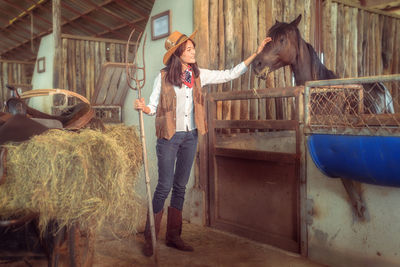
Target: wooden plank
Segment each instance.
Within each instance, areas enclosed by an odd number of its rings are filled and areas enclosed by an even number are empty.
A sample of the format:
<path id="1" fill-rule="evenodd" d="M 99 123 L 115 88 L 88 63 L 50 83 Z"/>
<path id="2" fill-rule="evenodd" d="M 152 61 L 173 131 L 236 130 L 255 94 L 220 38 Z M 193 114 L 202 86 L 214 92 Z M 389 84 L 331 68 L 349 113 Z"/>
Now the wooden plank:
<path id="1" fill-rule="evenodd" d="M 115 68 L 115 69 L 112 75 L 110 83 L 108 89 L 106 93 L 106 97 L 104 103 L 106 105 L 108 105 L 113 104 L 113 100 L 117 92 L 118 85 L 121 75 L 124 70 L 123 68 Z"/>
<path id="2" fill-rule="evenodd" d="M 218 30 L 219 24 L 218 26 L 219 15 L 218 4 L 219 6 L 218 0 L 209 0 L 209 26 L 208 24 L 209 30 L 209 65 L 211 69 L 218 69 L 219 67 L 218 41 Z M 214 85 L 210 86 L 210 92 L 214 92 L 217 91 L 217 85 Z"/>
<path id="3" fill-rule="evenodd" d="M 342 18 L 337 20 L 337 37 L 341 37 L 336 39 L 337 40 L 337 44 L 336 65 L 336 74 L 341 78 L 345 77 L 345 70 L 344 66 L 345 58 L 345 45 L 344 30 L 345 24 L 344 26 L 345 21 L 343 18 L 345 18 L 344 10 L 344 6 L 342 5 L 338 5 L 338 18 Z"/>
<path id="4" fill-rule="evenodd" d="M 273 26 L 275 22 L 275 18 L 274 1 L 267 1 L 265 4 L 265 31 L 259 33 L 264 35 L 260 36 L 259 41 L 262 37 L 266 37 L 268 33 L 268 30 Z M 265 118 L 267 119 L 271 119 L 276 117 L 276 113 L 275 100 L 273 99 L 264 99 L 266 100 L 262 102 L 265 106 Z M 265 87 L 261 84 L 259 88 L 274 88 L 275 86 L 275 72 L 273 72 L 268 75 L 266 82 L 265 80 Z M 255 89 L 255 86 L 251 87 Z M 256 78 L 254 77 L 254 79 L 258 79 Z"/>
<path id="5" fill-rule="evenodd" d="M 100 44 L 99 42 L 95 42 L 94 45 L 95 61 L 94 59 L 95 69 L 95 85 L 94 90 L 96 90 L 96 81 L 99 79 L 101 70 L 100 50 Z"/>
<path id="6" fill-rule="evenodd" d="M 61 0 L 53 0 L 52 3 L 52 18 L 53 28 L 52 26 L 53 32 L 54 48 L 53 71 L 53 88 L 63 88 L 62 79 L 61 68 L 62 59 L 62 54 L 61 31 Z"/>
<path id="7" fill-rule="evenodd" d="M 112 62 L 116 62 L 115 54 L 116 52 L 115 45 L 114 43 L 110 43 L 109 46 L 109 58 L 110 56 L 109 61 Z"/>
<path id="8" fill-rule="evenodd" d="M 357 76 L 355 77 L 360 77 L 364 76 L 363 73 L 363 60 L 364 32 L 365 31 L 363 22 L 364 20 L 364 11 L 362 10 L 358 10 L 357 21 L 357 28 L 358 26 L 357 35 L 357 66 L 356 64 L 357 72 Z"/>
<path id="9" fill-rule="evenodd" d="M 116 94 L 115 97 L 112 102 L 114 105 L 118 105 L 123 106 L 125 99 L 127 93 L 129 89 L 126 78 L 128 78 L 127 77 L 125 69 L 124 67 L 123 70 L 121 74 L 119 83 L 118 84 L 118 89 Z"/>
<path id="10" fill-rule="evenodd" d="M 22 64 L 31 65 L 35 65 L 35 62 L 22 61 L 16 60 L 12 60 L 0 59 L 0 63 L 11 63 Z"/>
<path id="11" fill-rule="evenodd" d="M 256 39 L 256 28 L 252 27 L 255 16 L 252 16 L 252 12 L 256 3 L 252 0 L 244 0 L 243 3 L 243 34 L 245 37 L 246 42 L 243 42 L 243 58 L 245 59 L 254 53 L 256 49 L 254 42 Z M 239 118 L 243 120 L 250 119 L 249 104 L 249 100 L 244 100 L 240 102 L 240 114 Z M 250 89 L 249 86 L 251 72 L 249 71 L 242 75 L 241 84 L 241 89 L 246 90 Z"/>
<path id="12" fill-rule="evenodd" d="M 400 127 L 400 114 L 368 114 L 348 115 L 345 114 L 341 115 L 314 115 L 310 118 L 311 120 L 311 125 L 319 126 L 338 127 L 360 128 L 377 126 L 379 127 L 383 126 L 396 127 Z"/>
<path id="13" fill-rule="evenodd" d="M 284 13 L 285 2 L 282 0 L 276 0 L 275 10 L 276 12 L 276 17 L 278 21 L 283 22 L 281 21 L 286 22 L 285 20 Z M 285 87 L 285 77 L 284 72 L 285 72 L 284 68 L 281 68 L 275 71 L 275 87 Z M 283 117 L 283 106 L 282 99 L 276 98 L 275 101 L 276 115 L 276 119 L 282 119 Z"/>
<path id="14" fill-rule="evenodd" d="M 376 60 L 377 58 L 376 65 L 376 75 L 380 75 L 383 74 L 382 57 L 382 41 L 383 21 L 383 17 L 384 16 L 376 14 L 376 19 L 377 21 L 375 30 L 376 34 L 375 47 L 376 45 Z"/>
<path id="15" fill-rule="evenodd" d="M 111 78 L 116 68 L 104 68 L 104 69 L 101 74 L 96 86 L 98 89 L 96 96 L 93 100 L 93 104 L 99 105 L 103 105 L 105 100 L 107 96 L 107 92 L 111 82 Z"/>
<path id="16" fill-rule="evenodd" d="M 282 164 L 282 163 L 289 164 L 294 164 L 298 160 L 299 156 L 295 154 L 291 153 L 276 152 L 262 151 L 250 150 L 246 150 L 226 148 L 222 148 L 216 147 L 215 150 L 215 156 L 220 156 L 236 158 L 255 160 L 269 161 L 276 162 Z"/>
<path id="17" fill-rule="evenodd" d="M 106 38 L 101 38 L 86 36 L 81 36 L 66 34 L 62 34 L 61 37 L 63 38 L 75 40 L 81 40 L 98 42 L 111 43 L 125 45 L 127 44 L 127 40 L 122 40 Z M 132 41 L 131 40 L 130 44 L 134 45 L 137 43 Z"/>
<path id="18" fill-rule="evenodd" d="M 278 97 L 294 97 L 300 94 L 303 90 L 304 86 L 299 86 L 297 87 L 274 88 L 266 89 L 252 90 L 248 90 L 228 92 L 224 92 L 210 93 L 209 97 L 211 101 L 226 100 L 231 100 L 254 99 L 264 98 L 271 97 L 269 98 Z"/>
<path id="19" fill-rule="evenodd" d="M 218 37 L 219 59 L 219 63 L 218 68 L 221 69 L 225 69 L 225 26 L 224 5 L 224 0 L 218 0 Z M 217 103 L 216 111 L 216 115 L 218 119 L 221 119 L 223 115 L 223 106 L 222 102 L 218 102 L 220 103 Z M 225 91 L 225 87 L 228 85 L 219 84 L 218 87 L 218 92 L 220 92 Z"/>
<path id="20" fill-rule="evenodd" d="M 194 1 L 195 7 L 197 14 L 194 18 L 196 27 L 198 27 L 198 31 L 195 37 L 196 46 L 201 47 L 201 51 L 196 54 L 196 59 L 199 66 L 205 68 L 209 68 L 208 63 L 209 65 L 209 31 L 208 14 L 209 10 L 208 9 L 209 5 L 208 0 L 202 1 L 198 0 Z"/>
<path id="21" fill-rule="evenodd" d="M 315 2 L 317 1 L 311 0 L 304 0 L 303 3 L 303 9 L 298 12 L 298 13 L 302 13 L 302 25 L 301 23 L 300 26 L 301 28 L 303 24 L 304 30 L 302 33 L 304 39 L 311 44 L 315 44 L 316 42 L 315 38 L 316 34 L 316 27 L 314 22 L 316 21 L 316 7 Z M 318 44 L 318 49 L 320 49 L 319 45 L 321 44 Z M 317 53 L 319 52 L 321 51 L 317 51 Z"/>
<path id="22" fill-rule="evenodd" d="M 74 86 L 76 92 L 80 94 L 81 94 L 81 60 L 80 45 L 80 41 L 75 41 L 75 54 L 76 58 L 75 63 L 75 74 L 76 80 Z"/>
<path id="23" fill-rule="evenodd" d="M 351 64 L 350 77 L 357 77 L 358 71 L 357 67 L 358 57 L 358 38 L 358 26 L 357 28 L 358 9 L 354 8 L 351 8 L 351 20 L 350 24 L 351 29 L 350 34 L 350 45 L 351 53 L 350 51 L 351 58 L 350 56 Z"/>
<path id="24" fill-rule="evenodd" d="M 241 129 L 259 129 L 290 130 L 295 130 L 297 126 L 298 122 L 295 120 L 215 120 L 215 128 L 221 128 L 230 129 L 234 128 Z"/>
<path id="25" fill-rule="evenodd" d="M 193 201 L 197 203 L 199 208 L 204 211 L 206 210 L 206 206 L 204 193 L 201 188 L 208 184 L 208 174 L 207 176 L 208 168 L 208 144 L 207 135 L 200 135 L 199 138 L 199 144 L 198 148 L 199 154 L 196 160 L 195 177 L 195 183 L 192 191 Z M 209 27 L 209 0 L 205 0 L 201 1 L 194 1 L 197 9 L 195 19 L 199 19 L 200 21 L 195 23 L 200 26 L 196 37 L 201 43 L 202 50 L 199 58 L 197 58 L 199 65 L 210 69 L 209 62 L 210 64 L 210 51 L 209 44 L 210 46 Z M 199 220 L 204 224 L 206 216 L 200 216 L 203 217 Z M 205 112 L 207 112 L 207 104 L 206 108 Z"/>
<path id="26" fill-rule="evenodd" d="M 351 65 L 351 60 L 348 59 L 351 57 L 350 50 L 350 33 L 353 29 L 350 28 L 351 15 L 350 8 L 347 6 L 343 6 L 343 16 L 344 20 L 342 25 L 343 27 L 343 34 L 342 32 L 343 44 L 342 48 L 343 50 L 343 58 L 339 59 L 342 61 L 343 68 L 343 72 L 341 77 L 346 77 L 344 78 L 352 77 L 350 73 Z"/>
<path id="27" fill-rule="evenodd" d="M 235 36 L 234 19 L 234 9 L 235 9 L 233 1 L 224 1 L 225 27 L 225 69 L 233 68 L 234 64 L 233 60 L 234 56 L 235 46 L 234 40 Z M 232 113 L 231 102 L 229 101 L 224 101 L 222 105 L 222 119 L 230 119 L 232 116 L 231 111 Z M 232 91 L 232 82 L 228 83 L 224 86 L 224 91 Z"/>
<path id="28" fill-rule="evenodd" d="M 370 27 L 369 23 L 370 17 L 370 13 L 368 12 L 364 12 L 363 26 L 364 30 L 364 36 L 363 55 L 363 62 L 362 66 L 363 70 L 363 76 L 369 76 L 370 71 L 369 70 L 369 61 L 370 37 Z"/>
<path id="29" fill-rule="evenodd" d="M 369 59 L 369 75 L 376 75 L 376 56 L 377 58 L 376 51 L 376 47 L 375 38 L 377 37 L 376 34 L 376 23 L 377 23 L 375 14 L 371 13 L 370 16 L 371 20 L 370 21 L 370 30 L 371 28 L 370 35 L 369 44 L 370 44 L 368 52 L 370 53 L 368 55 Z"/>
<path id="30" fill-rule="evenodd" d="M 70 90 L 74 91 L 75 93 L 77 90 L 77 74 L 76 63 L 77 59 L 76 55 L 77 55 L 76 51 L 76 47 L 77 45 L 76 41 L 72 41 L 70 42 L 71 48 L 69 58 L 71 67 L 70 70 L 71 79 L 71 83 Z"/>
<path id="31" fill-rule="evenodd" d="M 259 1 L 258 4 L 258 29 L 257 44 L 260 44 L 265 37 L 266 37 L 267 25 L 267 20 L 266 13 L 267 15 L 266 6 L 267 8 L 265 1 Z M 258 102 L 258 112 L 257 117 L 260 119 L 266 119 L 267 117 L 267 111 L 266 100 L 264 99 L 259 99 Z M 266 82 L 265 80 L 259 79 L 255 77 L 256 80 L 254 84 L 254 88 L 265 88 L 267 87 Z"/>
<path id="32" fill-rule="evenodd" d="M 6 84 L 8 84 L 8 67 L 9 63 L 5 62 L 2 64 L 3 76 L 2 74 L 3 80 L 3 94 L 4 100 L 7 100 L 10 95 L 8 91 L 10 91 L 6 88 Z"/>
<path id="33" fill-rule="evenodd" d="M 337 44 L 336 40 L 338 37 L 337 29 L 338 21 L 338 7 L 337 3 L 333 3 L 332 6 L 332 16 L 331 21 L 333 25 L 331 26 L 335 29 L 331 31 L 333 32 L 332 38 L 334 38 L 332 41 L 333 48 L 332 51 L 332 58 L 330 59 L 332 62 L 332 68 L 329 68 L 335 72 L 337 67 L 336 66 L 337 50 Z"/>
<path id="34" fill-rule="evenodd" d="M 383 19 L 382 41 L 382 62 L 383 74 L 391 74 L 391 71 L 393 63 L 393 51 L 395 44 L 394 45 L 395 37 L 395 19 L 394 19 L 390 17 L 384 16 Z"/>
<path id="35" fill-rule="evenodd" d="M 94 94 L 96 78 L 96 71 L 95 73 L 96 67 L 95 63 L 96 64 L 95 60 L 96 60 L 95 42 L 91 41 L 90 42 L 90 59 L 91 57 L 90 66 L 90 86 L 91 90 L 90 95 L 90 100 Z"/>
<path id="36" fill-rule="evenodd" d="M 62 81 L 63 87 L 64 89 L 68 89 L 67 75 L 68 65 L 68 60 L 67 62 L 68 54 L 68 49 L 67 51 L 68 45 L 68 40 L 66 39 L 62 39 L 62 60 L 61 58 L 62 66 L 62 70 L 61 68 L 62 76 Z"/>
<path id="37" fill-rule="evenodd" d="M 86 82 L 85 84 L 86 78 L 86 61 L 85 46 L 85 42 L 86 41 L 83 40 L 79 41 L 80 62 L 77 64 L 80 64 L 80 84 L 78 84 L 78 85 L 80 89 L 80 94 L 86 97 Z"/>
<path id="38" fill-rule="evenodd" d="M 5 94 L 5 87 L 4 80 L 3 65 L 4 63 L 0 61 L 0 102 L 0 110 L 4 109 L 3 108 L 3 103 L 4 103 L 6 99 Z"/>
<path id="39" fill-rule="evenodd" d="M 107 61 L 106 54 L 106 43 L 102 42 L 100 44 L 100 48 L 99 50 L 100 54 L 99 58 L 100 56 L 100 66 L 101 66 Z"/>

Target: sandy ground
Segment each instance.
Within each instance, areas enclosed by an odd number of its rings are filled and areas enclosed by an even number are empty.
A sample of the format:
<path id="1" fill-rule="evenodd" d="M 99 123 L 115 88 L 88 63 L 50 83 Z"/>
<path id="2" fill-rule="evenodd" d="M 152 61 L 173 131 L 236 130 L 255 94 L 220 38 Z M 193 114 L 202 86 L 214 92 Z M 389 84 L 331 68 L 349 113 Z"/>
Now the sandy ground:
<path id="1" fill-rule="evenodd" d="M 263 244 L 213 229 L 208 227 L 204 227 L 184 222 L 182 237 L 186 242 L 195 248 L 195 252 L 184 252 L 165 246 L 165 229 L 166 221 L 164 216 L 158 244 L 158 266 L 187 266 L 200 267 L 229 266 L 236 267 L 247 266 L 256 267 L 261 266 L 266 267 L 270 266 L 289 267 L 324 266 L 313 262 L 296 254 L 291 253 Z M 109 233 L 104 233 L 97 236 L 95 244 L 94 266 L 99 267 L 149 266 L 155 266 L 153 257 L 149 258 L 143 256 L 141 251 L 144 241 L 143 234 L 139 233 L 126 238 L 119 238 Z M 8 266 L 12 267 L 27 266 L 47 266 L 47 260 L 44 258 L 40 259 L 24 258 L 26 259 L 13 262 L 0 260 L 0 266 Z"/>

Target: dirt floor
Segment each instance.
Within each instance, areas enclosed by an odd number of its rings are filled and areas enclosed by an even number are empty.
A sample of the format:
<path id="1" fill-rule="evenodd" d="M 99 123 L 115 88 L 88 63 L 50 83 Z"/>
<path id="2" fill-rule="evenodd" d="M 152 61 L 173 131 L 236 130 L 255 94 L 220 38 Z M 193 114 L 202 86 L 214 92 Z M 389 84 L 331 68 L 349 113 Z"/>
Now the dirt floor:
<path id="1" fill-rule="evenodd" d="M 203 227 L 196 225 L 184 222 L 182 237 L 186 242 L 195 248 L 195 252 L 182 252 L 165 245 L 165 228 L 166 222 L 164 217 L 158 244 L 158 266 L 189 266 L 193 267 L 236 266 L 266 267 L 270 266 L 289 267 L 324 266 L 313 262 L 296 254 L 291 253 L 266 245 L 207 227 Z M 154 262 L 154 258 L 148 258 L 142 255 L 141 249 L 144 243 L 143 234 L 139 233 L 128 238 L 121 239 L 109 233 L 104 233 L 96 237 L 94 262 L 93 266 L 98 267 L 150 266 L 155 266 Z M 27 266 L 47 266 L 47 260 L 43 258 L 39 259 L 26 258 L 16 261 L 0 260 L 0 266 L 8 266 L 12 267 Z"/>

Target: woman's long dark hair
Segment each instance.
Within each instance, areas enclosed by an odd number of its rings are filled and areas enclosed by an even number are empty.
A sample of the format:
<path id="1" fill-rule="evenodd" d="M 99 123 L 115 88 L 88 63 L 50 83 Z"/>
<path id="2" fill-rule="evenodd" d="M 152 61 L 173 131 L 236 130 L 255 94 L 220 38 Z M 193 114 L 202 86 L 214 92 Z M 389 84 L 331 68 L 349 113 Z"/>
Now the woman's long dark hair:
<path id="1" fill-rule="evenodd" d="M 174 54 L 172 55 L 168 61 L 166 66 L 163 70 L 167 71 L 166 72 L 166 81 L 171 84 L 180 88 L 182 85 L 181 75 L 182 73 L 182 64 L 180 58 L 180 57 L 183 53 L 185 50 L 186 45 L 187 41 L 183 43 L 176 49 L 176 50 Z M 190 63 L 189 66 L 191 66 L 195 78 L 199 77 L 200 72 L 197 63 Z M 195 48 L 195 43 L 190 39 L 187 40 L 191 40 Z"/>

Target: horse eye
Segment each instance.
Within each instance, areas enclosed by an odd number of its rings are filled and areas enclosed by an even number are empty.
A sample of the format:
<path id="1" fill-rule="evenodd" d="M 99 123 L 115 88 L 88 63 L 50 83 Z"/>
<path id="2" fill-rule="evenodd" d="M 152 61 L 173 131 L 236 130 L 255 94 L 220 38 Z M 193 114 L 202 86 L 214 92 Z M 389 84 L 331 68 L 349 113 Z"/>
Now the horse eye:
<path id="1" fill-rule="evenodd" d="M 280 41 L 280 43 L 283 43 L 284 42 L 284 38 L 281 38 Z"/>

